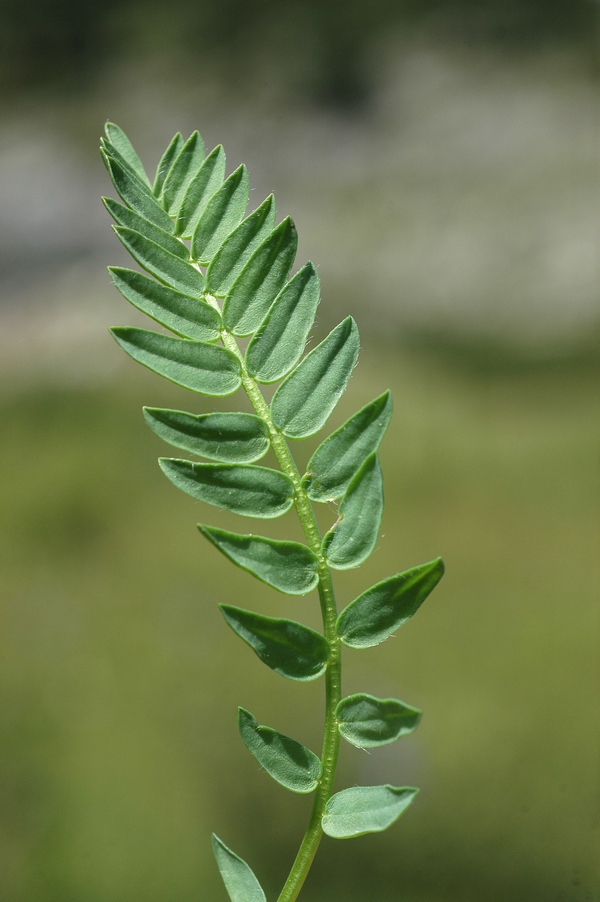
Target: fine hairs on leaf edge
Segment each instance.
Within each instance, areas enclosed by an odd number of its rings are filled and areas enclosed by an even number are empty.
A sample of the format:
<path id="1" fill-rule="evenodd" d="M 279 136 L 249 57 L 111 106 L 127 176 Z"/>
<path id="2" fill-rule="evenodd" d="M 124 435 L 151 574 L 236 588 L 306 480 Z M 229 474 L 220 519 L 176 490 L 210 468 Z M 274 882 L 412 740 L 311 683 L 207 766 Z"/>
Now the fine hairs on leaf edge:
<path id="1" fill-rule="evenodd" d="M 362 749 L 392 743 L 417 728 L 422 712 L 398 699 L 379 699 L 365 692 L 342 698 L 341 645 L 359 650 L 380 643 L 413 616 L 445 572 L 440 558 L 378 582 L 337 613 L 332 570 L 358 567 L 371 555 L 378 537 L 383 508 L 383 480 L 377 452 L 392 413 L 390 393 L 386 390 L 321 441 L 304 475 L 299 471 L 290 444 L 322 430 L 344 392 L 357 362 L 360 343 L 357 324 L 348 316 L 311 350 L 306 349 L 319 301 L 319 279 L 312 262 L 293 270 L 298 236 L 289 216 L 277 224 L 272 194 L 248 213 L 249 177 L 243 164 L 226 177 L 224 149 L 219 145 L 206 156 L 201 134 L 174 135 L 151 179 L 122 128 L 107 122 L 100 152 L 119 199 L 104 199 L 105 208 L 115 220 L 114 232 L 142 271 L 110 267 L 113 282 L 125 300 L 173 334 L 123 326 L 111 329 L 114 339 L 133 360 L 188 391 L 217 399 L 243 390 L 253 413 L 201 413 L 144 407 L 145 420 L 160 439 L 201 459 L 160 458 L 161 470 L 176 487 L 200 502 L 250 518 L 275 519 L 294 508 L 304 535 L 304 543 L 198 525 L 200 532 L 220 553 L 252 578 L 289 596 L 304 596 L 317 589 L 323 622 L 323 634 L 291 619 L 269 617 L 228 604 L 218 605 L 228 625 L 274 673 L 301 682 L 324 679 L 325 720 L 320 758 L 297 740 L 260 723 L 243 707 L 238 714 L 240 737 L 267 773 L 288 791 L 314 794 L 309 822 L 277 902 L 297 900 L 323 833 L 339 839 L 385 830 L 407 809 L 418 791 L 413 787 L 357 786 L 332 792 L 341 738 Z M 250 866 L 213 834 L 213 850 L 230 902 L 267 902 L 264 892 Z M 322 537 L 312 505 L 338 499 L 340 517 Z M 256 464 L 271 448 L 279 469 Z M 266 401 L 261 384 L 276 385 L 271 402 Z"/>

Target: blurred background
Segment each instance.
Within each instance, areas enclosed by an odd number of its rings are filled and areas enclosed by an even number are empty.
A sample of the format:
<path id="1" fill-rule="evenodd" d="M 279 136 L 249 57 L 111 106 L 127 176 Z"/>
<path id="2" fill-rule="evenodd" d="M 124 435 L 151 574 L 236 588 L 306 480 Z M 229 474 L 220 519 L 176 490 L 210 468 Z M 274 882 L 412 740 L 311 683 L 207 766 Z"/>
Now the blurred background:
<path id="1" fill-rule="evenodd" d="M 226 899 L 209 848 L 211 829 L 249 860 L 273 900 L 294 858 L 311 800 L 290 795 L 259 770 L 236 735 L 235 708 L 240 703 L 265 722 L 319 750 L 323 685 L 288 683 L 261 665 L 223 623 L 216 605 L 220 600 L 318 625 L 316 598 L 283 597 L 228 564 L 196 534 L 197 520 L 240 530 L 236 521 L 177 493 L 160 474 L 155 457 L 168 452 L 142 423 L 141 404 L 209 411 L 213 402 L 169 385 L 126 359 L 106 333 L 109 325 L 143 322 L 110 286 L 105 265 L 127 262 L 99 200 L 111 189 L 96 148 L 107 117 L 122 125 L 151 170 L 174 132 L 200 129 L 208 146 L 223 142 L 231 171 L 243 160 L 250 168 L 253 207 L 274 190 L 280 217 L 291 213 L 300 231 L 299 265 L 310 258 L 318 265 L 324 294 L 313 343 L 349 312 L 358 320 L 364 350 L 348 391 L 330 421 L 331 428 L 390 386 L 396 411 L 382 450 L 387 502 L 379 546 L 367 565 L 336 577 L 340 607 L 377 580 L 442 553 L 448 573 L 416 618 L 379 649 L 345 652 L 345 690 L 396 696 L 426 712 L 417 734 L 370 754 L 344 746 L 338 786 L 386 782 L 421 786 L 415 806 L 385 834 L 341 842 L 325 839 L 304 893 L 307 902 L 597 902 L 600 898 L 600 643 L 598 589 L 598 372 L 600 368 L 597 3 L 590 0 L 195 0 L 29 0 L 0 0 L 0 416 L 2 437 L 0 574 L 0 901 L 8 902 L 181 902 Z M 296 530 L 291 515 L 261 531 Z M 304 461 L 322 436 L 297 445 Z"/>

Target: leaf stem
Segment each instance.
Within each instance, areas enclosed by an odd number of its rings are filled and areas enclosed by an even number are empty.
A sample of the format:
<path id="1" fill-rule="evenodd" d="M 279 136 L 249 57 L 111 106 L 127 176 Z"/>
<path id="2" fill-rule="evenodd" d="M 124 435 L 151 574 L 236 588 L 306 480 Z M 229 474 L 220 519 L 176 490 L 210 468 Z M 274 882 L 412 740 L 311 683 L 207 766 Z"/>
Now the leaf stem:
<path id="1" fill-rule="evenodd" d="M 307 876 L 322 836 L 321 820 L 328 800 L 332 794 L 340 740 L 335 711 L 341 697 L 341 656 L 340 643 L 336 631 L 337 612 L 331 573 L 321 549 L 321 535 L 311 503 L 302 486 L 300 474 L 283 434 L 273 424 L 269 407 L 256 380 L 248 373 L 243 355 L 233 335 L 226 330 L 222 330 L 221 337 L 224 346 L 234 354 L 240 362 L 242 383 L 245 391 L 256 412 L 268 426 L 272 447 L 283 472 L 290 478 L 294 486 L 296 510 L 309 546 L 319 561 L 319 580 L 318 589 L 325 636 L 330 646 L 330 656 L 325 676 L 326 693 L 325 698 L 326 715 L 322 756 L 322 775 L 317 789 L 309 823 L 295 860 L 277 902 L 295 902 Z"/>

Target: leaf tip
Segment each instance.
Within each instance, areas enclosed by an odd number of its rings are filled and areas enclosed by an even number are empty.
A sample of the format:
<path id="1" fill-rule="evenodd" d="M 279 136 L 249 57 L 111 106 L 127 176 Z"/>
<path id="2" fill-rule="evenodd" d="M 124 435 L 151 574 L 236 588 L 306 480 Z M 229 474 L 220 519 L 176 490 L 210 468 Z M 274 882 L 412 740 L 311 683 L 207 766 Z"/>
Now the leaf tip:
<path id="1" fill-rule="evenodd" d="M 159 466 L 163 473 L 169 477 L 175 469 L 174 464 L 175 464 L 175 460 L 171 458 L 163 457 L 159 457 L 158 462 Z"/>
<path id="2" fill-rule="evenodd" d="M 128 330 L 128 327 L 109 327 L 108 331 L 117 342 L 120 346 L 122 343 L 125 339 L 126 334 Z"/>

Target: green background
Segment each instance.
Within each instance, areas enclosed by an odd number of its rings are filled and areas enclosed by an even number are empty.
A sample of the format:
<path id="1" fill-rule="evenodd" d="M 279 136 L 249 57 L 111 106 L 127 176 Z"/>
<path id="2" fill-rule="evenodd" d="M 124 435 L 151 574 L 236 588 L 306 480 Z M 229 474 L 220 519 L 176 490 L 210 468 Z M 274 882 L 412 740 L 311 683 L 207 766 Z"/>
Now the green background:
<path id="1" fill-rule="evenodd" d="M 244 137 L 252 136 L 250 177 L 264 194 L 276 187 L 281 219 L 304 192 L 332 217 L 316 236 L 303 206 L 297 219 L 301 241 L 321 270 L 323 297 L 314 342 L 351 310 L 363 336 L 359 365 L 325 432 L 389 386 L 395 411 L 381 451 L 386 505 L 378 549 L 361 569 L 335 575 L 340 607 L 379 579 L 442 554 L 448 573 L 415 618 L 380 648 L 345 652 L 344 691 L 397 697 L 425 711 L 416 734 L 369 753 L 343 745 L 337 788 L 359 783 L 417 784 L 422 792 L 405 816 L 385 834 L 340 842 L 325 838 L 303 894 L 308 902 L 599 902 L 600 702 L 598 572 L 598 320 L 575 332 L 558 328 L 547 341 L 433 318 L 428 326 L 379 319 L 364 285 L 379 286 L 381 259 L 364 254 L 365 284 L 334 268 L 335 245 L 364 240 L 377 228 L 370 200 L 401 190 L 373 172 L 342 171 L 343 191 L 318 180 L 319 142 L 303 147 L 301 178 L 277 140 L 278 115 L 295 124 L 298 143 L 308 120 L 328 123 L 342 151 L 350 129 L 369 136 L 377 90 L 370 39 L 400 35 L 403 49 L 426 45 L 467 61 L 493 60 L 514 76 L 559 59 L 556 91 L 566 90 L 588 56 L 595 15 L 587 3 L 432 4 L 345 4 L 199 4 L 193 10 L 181 1 L 170 5 L 44 4 L 27 21 L 22 4 L 2 4 L 3 38 L 16 62 L 3 53 L 4 122 L 11 135 L 17 111 L 74 148 L 101 192 L 110 190 L 94 152 L 104 117 L 111 116 L 154 151 L 179 127 L 202 127 L 205 112 L 218 142 L 214 111 L 221 101 L 252 122 L 230 154 L 245 159 Z M 106 334 L 108 324 L 140 322 L 108 287 L 103 265 L 121 262 L 116 242 L 65 261 L 58 252 L 31 247 L 25 256 L 47 262 L 49 290 L 27 290 L 2 321 L 7 326 L 0 403 L 3 466 L 0 471 L 0 900 L 6 902 L 183 902 L 226 898 L 209 849 L 212 829 L 252 864 L 270 899 L 276 898 L 301 838 L 311 800 L 289 794 L 258 769 L 236 733 L 236 705 L 319 751 L 323 681 L 303 685 L 285 681 L 263 666 L 224 624 L 216 604 L 223 601 L 318 626 L 317 596 L 283 597 L 225 561 L 194 529 L 198 521 L 239 530 L 240 522 L 178 493 L 161 474 L 155 460 L 167 450 L 143 423 L 141 404 L 210 411 L 213 402 L 175 388 L 123 358 Z M 417 201 L 444 215 L 464 193 L 464 177 L 435 159 L 422 161 Z M 89 320 L 67 340 L 47 327 L 56 296 L 74 296 Z M 270 45 L 279 93 L 253 95 L 243 80 L 259 70 Z M 478 172 L 476 150 L 470 172 L 490 210 L 499 209 L 495 171 Z M 275 523 L 248 524 L 249 530 L 300 538 L 292 513 Z M 168 81 L 156 103 L 135 81 L 150 70 Z M 573 163 L 560 190 L 577 195 L 589 174 Z M 210 66 L 210 97 L 183 85 L 205 69 Z M 484 270 L 471 290 L 482 298 L 499 289 Z M 394 297 L 412 293 L 427 302 L 427 285 L 399 282 Z M 293 445 L 304 463 L 322 435 Z M 166 112 L 171 95 L 189 118 L 175 123 Z M 404 214 L 377 203 L 386 229 Z M 558 190 L 556 179 L 541 177 L 538 192 Z M 336 518 L 333 506 L 321 514 L 324 528 Z M 249 409 L 232 397 L 218 407 Z M 476 221 L 480 208 L 467 206 L 462 213 Z M 410 215 L 400 228 L 412 240 Z M 499 211 L 510 226 L 511 203 Z"/>
<path id="2" fill-rule="evenodd" d="M 240 703 L 262 720 L 318 749 L 323 683 L 293 684 L 268 671 L 226 627 L 215 605 L 221 600 L 318 625 L 316 596 L 288 599 L 229 565 L 195 532 L 195 521 L 235 526 L 232 520 L 172 490 L 154 462 L 163 449 L 142 423 L 140 400 L 207 411 L 210 406 L 130 366 L 126 380 L 99 390 L 33 392 L 3 401 L 2 568 L 2 845 L 3 899 L 107 900 L 220 898 L 206 837 L 212 828 L 250 859 L 271 895 L 285 875 L 307 815 L 308 800 L 288 794 L 258 770 L 237 736 L 235 710 Z M 443 553 L 448 574 L 412 622 L 378 649 L 346 652 L 345 690 L 397 696 L 425 710 L 417 734 L 369 754 L 346 746 L 342 752 L 339 787 L 361 781 L 418 784 L 423 790 L 409 813 L 384 835 L 338 843 L 326 838 L 305 893 L 312 898 L 366 899 L 377 885 L 377 899 L 528 900 L 585 899 L 596 878 L 598 744 L 596 430 L 596 364 L 483 369 L 365 343 L 361 363 L 333 423 L 390 385 L 396 409 L 382 452 L 387 504 L 378 549 L 361 569 L 335 578 L 342 605 L 380 578 Z M 291 514 L 279 521 L 287 536 L 298 534 Z"/>

